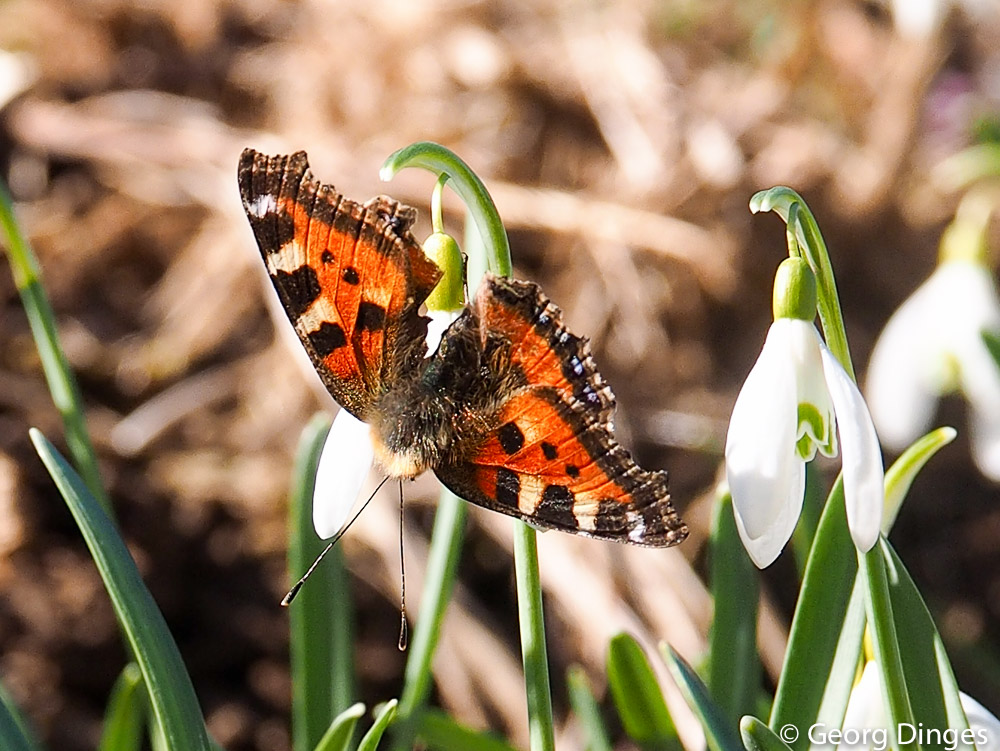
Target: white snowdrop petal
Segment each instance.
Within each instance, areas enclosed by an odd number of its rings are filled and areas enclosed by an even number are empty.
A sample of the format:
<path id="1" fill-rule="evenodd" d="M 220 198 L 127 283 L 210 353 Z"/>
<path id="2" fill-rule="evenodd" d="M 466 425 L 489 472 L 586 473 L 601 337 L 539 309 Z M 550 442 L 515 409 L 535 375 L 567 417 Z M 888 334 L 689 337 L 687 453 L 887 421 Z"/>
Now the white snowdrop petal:
<path id="1" fill-rule="evenodd" d="M 769 489 L 778 503 L 777 515 L 771 518 L 761 534 L 755 537 L 749 534 L 734 496 L 734 512 L 737 528 L 744 546 L 755 565 L 761 569 L 766 568 L 778 557 L 791 537 L 798 522 L 801 511 L 805 489 L 805 462 L 793 456 L 793 464 L 789 478 L 784 486 L 780 486 L 776 483 Z"/>
<path id="2" fill-rule="evenodd" d="M 947 293 L 931 276 L 890 318 L 875 345 L 869 361 L 865 388 L 872 417 L 885 445 L 896 451 L 901 451 L 928 430 L 932 419 L 940 386 L 934 376 L 945 356 L 936 319 L 941 302 L 941 293 Z"/>
<path id="3" fill-rule="evenodd" d="M 457 309 L 456 311 L 428 311 L 429 323 L 426 337 L 427 351 L 425 356 L 429 357 L 435 354 L 445 330 L 458 318 L 462 311 Z"/>
<path id="4" fill-rule="evenodd" d="M 878 437 L 866 404 L 857 386 L 825 345 L 821 345 L 824 372 L 835 410 L 840 437 L 845 501 L 848 523 L 855 545 L 863 552 L 870 550 L 878 540 L 884 503 L 884 471 Z"/>
<path id="5" fill-rule="evenodd" d="M 1000 721 L 977 701 L 966 694 L 960 692 L 960 702 L 970 727 L 975 734 L 975 743 L 977 751 L 1000 751 Z"/>
<path id="6" fill-rule="evenodd" d="M 374 459 L 374 453 L 368 425 L 354 417 L 346 409 L 341 409 L 335 418 L 321 454 L 317 470 L 313 500 L 313 520 L 315 531 L 320 538 L 327 539 L 337 534 L 347 521 L 367 478 Z"/>
<path id="7" fill-rule="evenodd" d="M 747 378 L 733 408 L 726 444 L 726 470 L 735 510 L 746 540 L 757 540 L 767 534 L 787 503 L 788 488 L 795 482 L 798 461 L 794 450 L 797 411 L 794 376 L 789 360 L 789 344 L 786 328 L 772 326 L 759 358 Z"/>

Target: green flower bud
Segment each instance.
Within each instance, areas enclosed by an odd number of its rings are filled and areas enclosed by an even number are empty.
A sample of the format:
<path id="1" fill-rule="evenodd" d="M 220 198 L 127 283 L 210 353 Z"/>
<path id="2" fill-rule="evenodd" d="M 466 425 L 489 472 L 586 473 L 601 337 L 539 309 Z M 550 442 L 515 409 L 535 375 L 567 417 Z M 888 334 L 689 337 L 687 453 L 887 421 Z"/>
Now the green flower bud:
<path id="1" fill-rule="evenodd" d="M 426 300 L 427 310 L 451 311 L 463 308 L 465 304 L 464 295 L 464 264 L 461 251 L 458 244 L 452 236 L 442 232 L 434 232 L 423 244 L 424 253 L 443 271 L 443 276 Z"/>
<path id="2" fill-rule="evenodd" d="M 776 273 L 773 291 L 773 319 L 787 318 L 811 321 L 815 319 L 817 311 L 817 288 L 815 276 L 807 262 L 799 257 L 789 257 L 780 264 Z"/>

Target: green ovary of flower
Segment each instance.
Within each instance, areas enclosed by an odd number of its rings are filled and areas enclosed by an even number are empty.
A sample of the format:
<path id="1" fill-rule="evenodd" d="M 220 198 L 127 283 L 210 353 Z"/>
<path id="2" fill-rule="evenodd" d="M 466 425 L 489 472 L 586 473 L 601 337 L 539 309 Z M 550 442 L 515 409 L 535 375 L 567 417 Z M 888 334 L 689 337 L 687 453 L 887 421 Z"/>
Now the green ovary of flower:
<path id="1" fill-rule="evenodd" d="M 464 265 L 460 248 L 454 238 L 443 232 L 434 232 L 423 244 L 424 253 L 443 271 L 443 277 L 427 298 L 426 304 L 429 311 L 450 311 L 464 308 Z"/>
<path id="2" fill-rule="evenodd" d="M 784 260 L 777 269 L 774 283 L 772 304 L 774 319 L 789 318 L 807 321 L 814 321 L 817 311 L 817 286 L 815 276 L 805 259 L 797 257 L 791 257 Z"/>

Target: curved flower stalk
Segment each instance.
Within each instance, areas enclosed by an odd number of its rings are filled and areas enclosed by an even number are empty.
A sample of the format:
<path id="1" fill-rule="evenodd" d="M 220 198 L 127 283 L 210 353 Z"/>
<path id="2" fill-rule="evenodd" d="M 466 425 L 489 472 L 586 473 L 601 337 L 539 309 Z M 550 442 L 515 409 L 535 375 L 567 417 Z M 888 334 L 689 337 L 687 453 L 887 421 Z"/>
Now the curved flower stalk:
<path id="1" fill-rule="evenodd" d="M 344 409 L 340 409 L 334 421 L 319 459 L 313 498 L 313 523 L 318 536 L 327 539 L 337 536 L 348 522 L 352 510 L 358 502 L 374 461 L 374 452 L 369 426 Z M 444 276 L 426 301 L 430 320 L 426 336 L 428 358 L 435 353 L 444 332 L 459 315 L 464 306 L 464 278 L 461 251 L 453 238 L 442 231 L 440 196 L 443 180 L 435 188 L 432 210 L 434 232 L 424 244 L 424 251 L 444 272 Z"/>
<path id="2" fill-rule="evenodd" d="M 970 435 L 973 458 L 981 472 L 992 480 L 1000 480 L 1000 370 L 983 337 L 1000 333 L 1000 298 L 986 259 L 986 231 L 993 204 L 985 196 L 970 195 L 962 203 L 954 221 L 942 236 L 940 264 L 927 280 L 892 315 L 874 347 L 868 369 L 866 390 L 875 423 L 886 446 L 898 452 L 929 428 L 939 395 L 958 390 L 970 402 Z"/>
<path id="3" fill-rule="evenodd" d="M 774 562 L 793 532 L 801 510 L 805 486 L 805 463 L 813 459 L 817 451 L 827 456 L 836 456 L 838 424 L 842 447 L 845 499 L 849 526 L 855 545 L 863 552 L 872 548 L 878 538 L 883 506 L 883 468 L 878 441 L 868 409 L 852 378 L 827 348 L 812 322 L 816 313 L 816 283 L 808 264 L 802 258 L 788 258 L 778 268 L 774 290 L 774 320 L 759 358 L 744 383 L 733 410 L 726 445 L 726 468 L 739 534 L 752 560 L 761 569 Z"/>

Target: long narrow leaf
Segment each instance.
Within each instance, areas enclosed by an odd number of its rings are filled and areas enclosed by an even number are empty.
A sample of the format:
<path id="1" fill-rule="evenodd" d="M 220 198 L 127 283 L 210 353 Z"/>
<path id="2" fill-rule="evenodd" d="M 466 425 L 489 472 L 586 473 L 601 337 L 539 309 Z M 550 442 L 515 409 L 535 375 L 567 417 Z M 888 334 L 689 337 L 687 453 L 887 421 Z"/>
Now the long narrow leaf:
<path id="1" fill-rule="evenodd" d="M 857 559 L 847 526 L 843 495 L 842 478 L 838 478 L 831 492 L 821 518 L 805 570 L 798 601 L 791 625 L 785 659 L 768 725 L 773 729 L 789 724 L 799 728 L 807 728 L 815 721 L 824 702 L 825 686 L 816 676 L 830 676 L 842 639 L 842 631 L 857 571 Z M 802 737 L 788 745 L 797 751 L 808 747 L 808 740 Z M 860 645 L 860 632 L 856 636 Z"/>
<path id="2" fill-rule="evenodd" d="M 694 671 L 670 646 L 664 643 L 661 647 L 661 652 L 674 679 L 690 707 L 699 719 L 704 731 L 708 748 L 712 751 L 742 751 L 742 743 L 736 731 L 736 721 L 727 718 L 721 709 L 712 701 L 707 688 Z"/>
<path id="3" fill-rule="evenodd" d="M 315 747 L 315 751 L 346 751 L 350 748 L 357 722 L 365 711 L 365 705 L 359 702 L 349 707 L 337 715 L 325 733 Z"/>
<path id="4" fill-rule="evenodd" d="M 159 610 L 145 585 L 125 545 L 110 519 L 90 493 L 81 478 L 38 430 L 32 428 L 30 435 L 38 453 L 64 498 L 80 529 L 106 587 L 122 628 L 131 646 L 148 690 L 153 714 L 162 730 L 166 746 L 172 751 L 207 751 L 211 748 L 195 693 L 176 645 Z"/>
<path id="5" fill-rule="evenodd" d="M 146 717 L 147 696 L 140 668 L 134 662 L 130 662 L 124 668 L 113 686 L 105 713 L 101 740 L 98 747 L 99 751 L 137 751 L 141 750 Z"/>
<path id="6" fill-rule="evenodd" d="M 375 751 L 385 731 L 392 722 L 396 715 L 398 701 L 396 699 L 392 699 L 380 708 L 372 726 L 363 737 L 358 747 L 358 751 Z"/>
<path id="7" fill-rule="evenodd" d="M 609 688 L 626 733 L 645 749 L 679 749 L 680 745 L 675 726 L 664 699 L 660 685 L 643 649 L 633 637 L 625 632 L 612 638 L 609 644 L 607 667 Z"/>
<path id="8" fill-rule="evenodd" d="M 760 665 L 756 647 L 756 629 L 758 605 L 758 572 L 743 549 L 735 523 L 731 495 L 725 493 L 717 503 L 711 543 L 711 582 L 714 612 L 710 634 L 707 685 L 715 703 L 734 721 L 752 711 L 760 688 Z"/>
<path id="9" fill-rule="evenodd" d="M 9 259 L 14 279 L 28 319 L 53 401 L 63 420 L 67 445 L 74 463 L 91 493 L 110 516 L 113 511 L 101 480 L 95 453 L 86 425 L 79 388 L 60 344 L 54 314 L 41 282 L 41 271 L 37 260 L 14 215 L 12 201 L 5 185 L 0 180 L 0 226 L 6 236 Z"/>
<path id="10" fill-rule="evenodd" d="M 611 751 L 611 745 L 600 713 L 600 709 L 592 691 L 583 669 L 577 666 L 572 666 L 567 673 L 567 684 L 570 703 L 583 731 L 586 751 Z"/>
<path id="11" fill-rule="evenodd" d="M 440 710 L 429 708 L 421 713 L 417 729 L 417 736 L 420 742 L 420 748 L 425 748 L 431 751 L 516 751 L 514 747 L 501 738 L 489 733 L 480 732 L 462 725 Z"/>
<path id="12" fill-rule="evenodd" d="M 335 547 L 314 571 L 289 608 L 292 688 L 292 734 L 294 751 L 307 751 L 315 746 L 327 731 L 332 719 L 351 704 L 354 694 L 353 640 L 352 629 L 353 615 L 348 576 L 340 548 Z M 303 432 L 298 450 L 289 505 L 290 534 L 288 559 L 291 576 L 296 579 L 312 562 L 324 546 L 314 531 L 311 512 L 314 483 L 318 459 L 330 427 L 328 417 L 316 416 Z"/>
<path id="13" fill-rule="evenodd" d="M 887 557 L 889 594 L 907 686 L 917 688 L 909 693 L 914 722 L 920 727 L 938 729 L 952 729 L 961 736 L 961 732 L 969 726 L 960 705 L 959 690 L 946 655 L 943 643 L 924 601 L 902 562 L 889 543 L 885 540 L 880 551 Z"/>
<path id="14" fill-rule="evenodd" d="M 43 751 L 41 747 L 18 708 L 1 683 L 0 685 L 0 747 L 6 751 Z"/>

